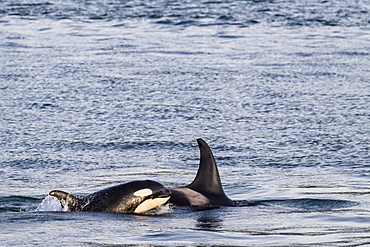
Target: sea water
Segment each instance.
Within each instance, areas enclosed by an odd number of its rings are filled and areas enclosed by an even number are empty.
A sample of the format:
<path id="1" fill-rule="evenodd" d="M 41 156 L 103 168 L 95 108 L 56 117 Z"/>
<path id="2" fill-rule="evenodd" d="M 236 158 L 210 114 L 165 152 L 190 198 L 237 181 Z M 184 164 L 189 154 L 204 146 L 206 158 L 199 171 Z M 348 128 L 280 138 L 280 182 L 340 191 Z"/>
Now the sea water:
<path id="1" fill-rule="evenodd" d="M 363 246 L 370 243 L 370 163 L 370 1 L 292 1 L 150 1 L 4 0 L 0 4 L 0 246 L 45 246 L 200 246 L 204 245 L 237 246 Z M 157 211 L 142 215 L 130 215 L 93 212 L 62 212 L 59 203 L 46 195 L 56 188 L 81 197 L 107 187 L 134 180 L 149 179 L 157 181 L 170 188 L 187 185 L 194 179 L 199 163 L 199 152 L 195 138 L 203 138 L 213 150 L 226 194 L 244 207 L 223 207 L 203 211 L 165 206 Z"/>

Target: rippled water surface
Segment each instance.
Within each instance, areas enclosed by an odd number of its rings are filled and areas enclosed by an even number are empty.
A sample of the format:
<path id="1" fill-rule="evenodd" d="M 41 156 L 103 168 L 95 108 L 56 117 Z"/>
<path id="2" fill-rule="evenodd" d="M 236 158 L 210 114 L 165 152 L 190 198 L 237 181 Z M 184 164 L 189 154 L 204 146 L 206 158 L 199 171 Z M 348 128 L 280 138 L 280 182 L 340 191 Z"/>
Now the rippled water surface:
<path id="1" fill-rule="evenodd" d="M 87 246 L 133 245 L 190 246 L 212 245 L 233 246 L 370 246 L 370 127 L 370 1 L 347 1 L 262 1 L 144 1 L 4 0 L 0 5 L 0 245 Z M 246 207 L 225 207 L 202 211 L 164 206 L 159 211 L 143 215 L 126 215 L 103 213 L 62 212 L 46 196 L 50 190 L 60 189 L 82 196 L 109 186 L 140 179 L 156 180 L 170 188 L 189 184 L 195 176 L 199 161 L 199 153 L 195 138 L 203 138 L 211 147 L 217 160 L 225 193 Z"/>

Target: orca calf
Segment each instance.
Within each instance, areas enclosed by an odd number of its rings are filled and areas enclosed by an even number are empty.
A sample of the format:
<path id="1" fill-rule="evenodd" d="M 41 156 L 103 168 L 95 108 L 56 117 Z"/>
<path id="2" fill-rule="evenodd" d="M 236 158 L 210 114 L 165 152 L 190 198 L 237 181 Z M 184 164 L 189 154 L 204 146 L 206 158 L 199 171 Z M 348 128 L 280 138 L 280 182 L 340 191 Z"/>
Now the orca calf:
<path id="1" fill-rule="evenodd" d="M 236 206 L 236 203 L 226 196 L 223 190 L 217 166 L 212 152 L 210 148 L 206 142 L 201 139 L 196 139 L 200 150 L 200 162 L 198 171 L 196 176 L 194 180 L 191 184 L 184 187 L 174 188 L 170 189 L 171 191 L 171 197 L 169 202 L 175 205 L 182 206 L 188 205 L 195 206 L 206 206 L 210 207 L 215 206 Z"/>
<path id="2" fill-rule="evenodd" d="M 157 182 L 149 180 L 145 180 L 141 181 L 134 181 L 107 188 L 89 195 L 81 199 L 78 198 L 66 192 L 55 190 L 52 191 L 48 194 L 59 199 L 60 202 L 64 211 L 99 211 L 117 213 L 143 213 L 163 204 L 170 199 L 171 191 L 163 186 L 163 185 Z"/>

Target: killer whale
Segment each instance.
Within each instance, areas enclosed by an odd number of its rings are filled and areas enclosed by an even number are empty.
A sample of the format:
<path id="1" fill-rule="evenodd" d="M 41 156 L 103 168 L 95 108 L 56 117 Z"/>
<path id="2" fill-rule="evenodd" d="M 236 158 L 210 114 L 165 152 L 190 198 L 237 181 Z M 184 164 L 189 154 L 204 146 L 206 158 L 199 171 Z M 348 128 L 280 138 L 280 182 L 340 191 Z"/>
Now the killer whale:
<path id="1" fill-rule="evenodd" d="M 141 180 L 139 181 L 134 181 L 107 188 L 91 194 L 81 199 L 74 196 L 66 192 L 58 190 L 53 190 L 49 192 L 49 195 L 53 196 L 59 199 L 60 202 L 64 211 L 97 211 L 117 213 L 143 213 L 163 204 L 170 199 L 171 191 L 158 182 L 147 180 Z"/>
<path id="2" fill-rule="evenodd" d="M 212 151 L 208 145 L 205 141 L 201 139 L 197 139 L 198 144 L 200 152 L 200 162 L 197 174 L 195 178 L 192 183 L 188 185 L 183 187 L 169 189 L 171 190 L 171 197 L 169 200 L 169 202 L 175 205 L 182 206 L 188 205 L 195 206 L 236 206 L 236 203 L 227 197 L 222 187 L 221 181 L 218 170 L 216 162 L 213 155 Z"/>

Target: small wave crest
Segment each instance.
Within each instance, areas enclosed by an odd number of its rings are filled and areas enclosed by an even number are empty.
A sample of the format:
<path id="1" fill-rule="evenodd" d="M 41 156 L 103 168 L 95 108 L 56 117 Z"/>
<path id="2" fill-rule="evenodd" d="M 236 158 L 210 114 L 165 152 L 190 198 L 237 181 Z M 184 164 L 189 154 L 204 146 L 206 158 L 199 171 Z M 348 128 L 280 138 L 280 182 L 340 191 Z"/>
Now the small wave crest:
<path id="1" fill-rule="evenodd" d="M 38 206 L 35 211 L 62 211 L 62 207 L 58 199 L 52 196 L 49 195 L 48 194 Z"/>

